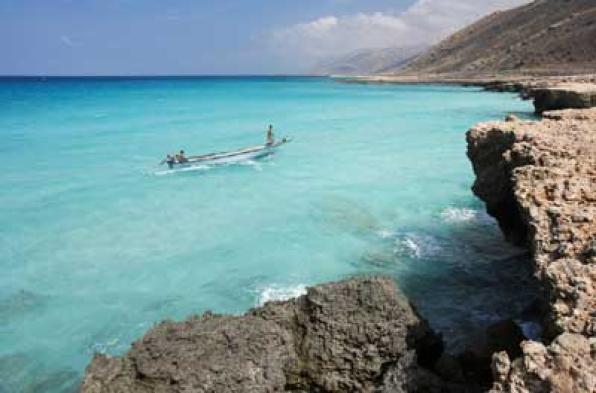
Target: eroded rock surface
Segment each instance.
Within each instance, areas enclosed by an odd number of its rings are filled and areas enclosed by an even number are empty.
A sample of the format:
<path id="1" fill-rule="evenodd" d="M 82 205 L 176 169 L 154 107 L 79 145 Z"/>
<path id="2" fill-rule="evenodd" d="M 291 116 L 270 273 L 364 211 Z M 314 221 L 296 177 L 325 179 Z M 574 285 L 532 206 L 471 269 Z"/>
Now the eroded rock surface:
<path id="1" fill-rule="evenodd" d="M 565 109 L 569 108 L 582 109 L 596 107 L 596 84 L 591 84 L 579 83 L 577 84 L 563 84 L 530 90 L 529 94 L 534 98 L 534 105 L 537 113 L 542 113 L 546 111 Z"/>
<path id="2" fill-rule="evenodd" d="M 488 212 L 496 217 L 508 238 L 515 242 L 528 245 L 532 251 L 536 274 L 544 284 L 549 296 L 550 311 L 547 323 L 547 339 L 555 338 L 549 347 L 533 342 L 527 342 L 522 345 L 523 357 L 513 361 L 501 354 L 494 358 L 493 367 L 498 382 L 494 391 L 539 392 L 545 391 L 596 392 L 596 352 L 594 346 L 596 331 L 596 109 L 547 112 L 541 122 L 506 121 L 480 124 L 468 132 L 468 153 L 477 176 L 473 191 L 486 202 Z"/>
<path id="3" fill-rule="evenodd" d="M 580 334 L 562 333 L 548 347 L 538 342 L 528 341 L 521 344 L 523 356 L 512 361 L 505 351 L 497 353 L 493 356 L 493 372 L 496 379 L 491 393 L 504 392 L 526 392 L 531 393 L 550 392 L 571 393 L 582 392 L 591 393 L 596 391 L 596 382 L 594 378 L 596 371 L 596 342 Z"/>
<path id="4" fill-rule="evenodd" d="M 432 365 L 441 352 L 441 342 L 415 313 L 408 302 L 398 291 L 392 280 L 383 278 L 360 278 L 308 288 L 308 294 L 291 301 L 269 303 L 242 316 L 222 316 L 209 313 L 180 322 L 164 322 L 149 331 L 122 359 L 96 355 L 87 370 L 81 391 L 85 393 L 130 392 L 269 392 L 294 391 L 349 392 L 394 392 L 441 391 L 441 381 L 423 366 Z"/>

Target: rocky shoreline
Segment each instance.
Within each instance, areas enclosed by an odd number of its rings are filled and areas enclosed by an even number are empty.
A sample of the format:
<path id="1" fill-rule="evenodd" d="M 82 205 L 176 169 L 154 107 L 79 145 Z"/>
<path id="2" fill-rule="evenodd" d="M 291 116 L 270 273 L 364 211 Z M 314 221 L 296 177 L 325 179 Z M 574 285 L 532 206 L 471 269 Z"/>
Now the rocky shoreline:
<path id="1" fill-rule="evenodd" d="M 545 333 L 543 339 L 549 346 L 530 341 L 522 343 L 523 356 L 513 362 L 504 353 L 494 354 L 495 391 L 562 392 L 594 392 L 596 388 L 596 108 L 584 110 L 564 110 L 544 113 L 543 120 L 535 122 L 522 122 L 512 117 L 505 122 L 493 122 L 481 124 L 470 130 L 467 135 L 469 157 L 473 164 L 477 179 L 472 190 L 486 203 L 488 212 L 498 220 L 503 231 L 510 240 L 528 246 L 533 255 L 534 269 L 548 296 L 548 311 L 544 318 Z"/>
<path id="2" fill-rule="evenodd" d="M 216 315 L 209 313 L 180 322 L 164 322 L 152 329 L 122 358 L 111 358 L 97 354 L 88 368 L 81 391 L 89 393 L 110 392 L 273 392 L 287 391 L 302 392 L 400 392 L 440 388 L 442 382 L 430 369 L 441 354 L 441 341 L 418 315 L 391 279 L 373 277 L 348 280 L 309 288 L 306 295 L 285 302 L 271 302 L 240 317 Z"/>
<path id="3" fill-rule="evenodd" d="M 595 392 L 596 386 L 596 109 L 545 112 L 541 121 L 523 122 L 512 116 L 505 121 L 479 124 L 467 133 L 468 155 L 477 175 L 473 192 L 486 203 L 487 211 L 496 218 L 508 239 L 531 250 L 534 269 L 545 290 L 544 307 L 537 305 L 534 311 L 544 327 L 540 342 L 527 340 L 513 321 L 504 321 L 488 329 L 486 342 L 474 351 L 454 356 L 443 353 L 441 340 L 398 290 L 392 280 L 378 277 L 358 278 L 309 288 L 307 295 L 290 301 L 270 303 L 238 317 L 207 314 L 180 322 L 164 322 L 152 329 L 121 359 L 96 355 L 86 372 L 81 392 L 268 392 L 283 391 L 306 392 L 527 392 Z M 496 91 L 514 91 L 534 100 L 537 112 L 556 106 L 583 108 L 596 105 L 596 78 L 586 76 L 579 78 L 521 79 L 450 80 L 446 83 L 472 84 Z M 368 77 L 348 80 L 359 83 L 412 83 L 407 81 Z"/>
<path id="4" fill-rule="evenodd" d="M 524 99 L 533 99 L 536 113 L 541 114 L 546 111 L 566 109 L 586 109 L 596 106 L 596 74 L 585 74 L 587 75 L 542 77 L 518 75 L 491 75 L 470 77 L 465 75 L 404 75 L 344 76 L 333 76 L 336 80 L 346 83 L 387 84 L 448 84 L 468 86 L 477 86 L 489 91 L 518 93 Z"/>

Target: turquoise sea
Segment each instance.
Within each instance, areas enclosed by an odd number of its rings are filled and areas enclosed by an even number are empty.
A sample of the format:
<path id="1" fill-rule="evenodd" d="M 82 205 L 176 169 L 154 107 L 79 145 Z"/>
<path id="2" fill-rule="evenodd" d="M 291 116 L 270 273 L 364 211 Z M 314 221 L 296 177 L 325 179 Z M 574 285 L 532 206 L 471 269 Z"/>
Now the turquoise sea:
<path id="1" fill-rule="evenodd" d="M 470 192 L 474 176 L 465 154 L 465 131 L 476 122 L 502 118 L 510 111 L 530 115 L 531 105 L 510 94 L 487 93 L 475 88 L 436 85 L 412 86 L 343 84 L 326 78 L 273 77 L 0 79 L 0 151 L 3 161 L 0 177 L 0 392 L 66 392 L 75 390 L 85 367 L 94 353 L 121 354 L 152 325 L 165 318 L 178 319 L 207 310 L 237 314 L 268 300 L 300 295 L 305 286 L 362 273 L 391 274 L 425 317 L 443 334 L 451 351 L 461 349 L 463 333 L 476 331 L 502 318 L 517 316 L 530 298 L 523 292 L 530 273 L 518 271 L 520 251 L 506 244 L 493 220 L 483 213 L 483 206 Z M 295 139 L 264 160 L 164 174 L 158 164 L 165 154 L 182 148 L 192 155 L 261 144 L 270 122 L 278 136 L 290 136 Z"/>

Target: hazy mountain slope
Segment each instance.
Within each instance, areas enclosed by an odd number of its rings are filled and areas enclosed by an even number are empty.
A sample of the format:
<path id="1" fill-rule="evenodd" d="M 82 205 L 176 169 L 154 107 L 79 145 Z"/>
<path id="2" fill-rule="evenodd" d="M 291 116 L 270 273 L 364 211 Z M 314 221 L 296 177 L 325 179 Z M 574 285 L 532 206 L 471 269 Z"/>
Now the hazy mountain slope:
<path id="1" fill-rule="evenodd" d="M 401 70 L 393 70 L 401 74 L 451 74 L 470 75 L 509 71 L 552 74 L 587 72 L 594 72 L 596 68 L 596 0 L 539 0 L 530 4 L 507 11 L 494 13 L 449 37 L 414 60 Z"/>
<path id="2" fill-rule="evenodd" d="M 366 49 L 354 52 L 319 65 L 312 72 L 318 74 L 362 75 L 366 74 L 390 72 L 397 70 L 404 65 L 414 57 L 418 55 L 429 47 L 424 46 L 411 46 L 413 47 L 374 49 Z"/>

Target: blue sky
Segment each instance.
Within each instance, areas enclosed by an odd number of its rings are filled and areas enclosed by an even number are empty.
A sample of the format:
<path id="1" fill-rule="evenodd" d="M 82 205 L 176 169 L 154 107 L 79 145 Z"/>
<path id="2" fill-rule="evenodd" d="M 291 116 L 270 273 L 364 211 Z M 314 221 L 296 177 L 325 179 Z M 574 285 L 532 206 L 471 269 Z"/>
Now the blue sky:
<path id="1" fill-rule="evenodd" d="M 0 74 L 91 75 L 171 74 L 224 74 L 297 73 L 306 72 L 317 63 L 355 50 L 373 47 L 396 47 L 433 42 L 462 25 L 495 8 L 507 8 L 524 0 L 487 0 L 478 5 L 476 0 L 189 0 L 0 0 Z"/>

